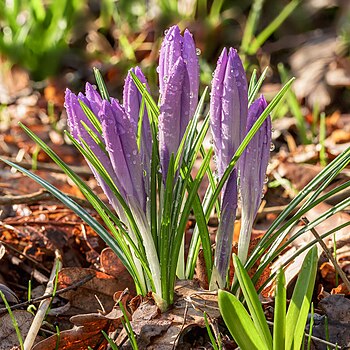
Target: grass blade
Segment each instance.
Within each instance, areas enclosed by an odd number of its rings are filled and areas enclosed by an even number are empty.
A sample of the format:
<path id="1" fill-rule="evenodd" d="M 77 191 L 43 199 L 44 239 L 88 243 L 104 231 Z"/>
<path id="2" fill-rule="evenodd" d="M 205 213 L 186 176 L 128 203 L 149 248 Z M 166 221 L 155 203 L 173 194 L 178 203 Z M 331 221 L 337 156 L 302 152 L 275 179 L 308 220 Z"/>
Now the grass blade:
<path id="1" fill-rule="evenodd" d="M 305 258 L 295 286 L 294 290 L 288 310 L 286 318 L 286 329 L 285 350 L 299 350 L 302 342 L 305 327 L 309 310 L 316 276 L 318 256 L 316 245 L 310 249 Z"/>
<path id="2" fill-rule="evenodd" d="M 278 271 L 276 287 L 275 298 L 274 322 L 273 333 L 273 350 L 285 350 L 285 343 L 286 321 L 286 292 L 285 277 L 282 267 Z"/>

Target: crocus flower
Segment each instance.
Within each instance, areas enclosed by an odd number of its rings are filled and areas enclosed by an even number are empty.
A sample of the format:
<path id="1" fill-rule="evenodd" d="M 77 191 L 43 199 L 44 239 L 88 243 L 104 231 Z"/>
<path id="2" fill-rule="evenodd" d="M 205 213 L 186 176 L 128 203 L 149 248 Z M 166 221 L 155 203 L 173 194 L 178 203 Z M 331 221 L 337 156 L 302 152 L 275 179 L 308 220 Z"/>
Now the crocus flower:
<path id="1" fill-rule="evenodd" d="M 116 176 L 110 160 L 109 158 L 91 137 L 84 127 L 82 123 L 83 122 L 98 135 L 97 131 L 85 114 L 79 103 L 79 99 L 85 103 L 91 110 L 94 104 L 90 104 L 89 100 L 87 100 L 83 94 L 79 93 L 78 97 L 68 89 L 66 89 L 65 96 L 65 106 L 68 118 L 68 126 L 73 137 L 80 143 L 81 143 L 80 137 L 84 140 L 104 166 L 106 170 L 110 175 L 111 179 L 115 182 L 118 188 L 122 188 L 120 181 Z M 112 190 L 107 185 L 100 174 L 95 169 L 88 161 L 88 163 L 95 177 L 105 193 L 110 203 L 117 212 L 119 212 L 119 204 Z M 86 91 L 90 90 L 89 83 L 86 86 Z M 123 191 L 121 195 L 125 195 Z"/>
<path id="2" fill-rule="evenodd" d="M 234 154 L 244 137 L 246 128 L 248 108 L 247 82 L 245 72 L 241 61 L 236 50 L 230 47 L 228 55 L 225 47 L 218 60 L 212 83 L 210 110 L 211 119 L 210 119 L 218 170 L 218 177 L 222 176 Z"/>
<path id="3" fill-rule="evenodd" d="M 123 104 L 125 111 L 133 126 L 135 135 L 137 135 L 141 104 L 142 100 L 142 96 L 135 84 L 129 72 L 125 80 L 123 95 Z M 150 166 L 152 151 L 152 136 L 146 106 L 144 106 L 141 134 L 140 151 L 143 168 L 145 172 L 144 180 L 147 194 L 149 193 Z M 136 67 L 131 70 L 147 88 L 149 92 L 149 89 L 146 78 L 140 68 Z"/>
<path id="4" fill-rule="evenodd" d="M 147 221 L 146 208 L 146 196 L 143 178 L 143 171 L 141 157 L 137 147 L 135 128 L 131 118 L 117 100 L 110 98 L 110 102 L 102 99 L 90 84 L 87 84 L 85 94 L 75 95 L 67 89 L 65 104 L 67 110 L 68 122 L 72 135 L 78 142 L 82 143 L 81 138 L 85 141 L 89 149 L 93 152 L 107 172 L 128 205 L 133 214 L 141 233 L 146 254 L 149 262 L 151 273 L 155 276 L 154 281 L 157 294 L 161 293 L 160 280 L 160 268 L 154 244 Z M 127 225 L 129 224 L 122 208 L 111 190 L 94 167 L 89 163 L 91 169 L 102 188 L 123 222 Z M 83 101 L 92 111 L 98 119 L 102 128 L 102 136 L 87 118 L 78 101 Z M 85 129 L 82 122 L 86 123 L 100 140 L 103 146 L 98 145 Z M 136 267 L 142 277 L 142 268 L 140 263 L 134 255 Z M 130 237 L 136 242 L 135 233 L 129 230 Z"/>
<path id="5" fill-rule="evenodd" d="M 269 115 L 256 133 L 248 145 L 241 157 L 239 166 L 240 172 L 240 182 L 242 211 L 241 226 L 238 249 L 238 255 L 242 263 L 245 263 L 247 257 L 253 223 L 261 202 L 262 192 L 266 175 L 266 171 L 268 164 L 270 152 L 271 136 L 271 119 Z M 267 104 L 265 99 L 262 95 L 251 105 L 248 112 L 247 133 L 266 108 Z"/>
<path id="6" fill-rule="evenodd" d="M 128 203 L 131 196 L 142 209 L 145 210 L 146 197 L 143 182 L 143 173 L 141 165 L 141 157 L 138 151 L 136 141 L 136 137 L 132 123 L 123 109 L 116 99 L 111 98 L 111 102 L 105 101 L 89 83 L 86 84 L 85 96 L 80 93 L 76 96 L 67 89 L 65 104 L 67 110 L 68 122 L 73 137 L 78 141 L 82 138 L 103 165 L 123 197 Z M 86 116 L 79 103 L 79 99 L 86 104 L 98 118 L 102 126 L 103 133 L 100 135 Z M 94 167 L 89 164 L 90 167 L 114 208 L 119 212 L 121 207 L 116 203 L 115 196 L 105 183 Z M 88 125 L 91 130 L 97 135 L 105 146 L 107 153 L 94 141 L 84 127 L 82 122 Z"/>
<path id="7" fill-rule="evenodd" d="M 198 100 L 199 80 L 199 67 L 196 49 L 191 33 L 187 30 L 181 35 L 180 30 L 177 26 L 173 26 L 168 30 L 161 47 L 158 71 L 159 73 L 160 97 L 159 136 L 161 166 L 165 180 L 169 162 L 172 153 L 175 155 L 190 119 L 194 115 Z"/>
<path id="8" fill-rule="evenodd" d="M 238 147 L 244 138 L 247 120 L 248 104 L 247 83 L 244 69 L 236 50 L 230 48 L 229 53 L 225 48 L 218 60 L 212 83 L 212 87 L 210 107 L 210 120 L 218 171 L 218 176 L 221 177 L 231 160 Z M 221 210 L 220 222 L 216 239 L 216 247 L 212 279 L 210 285 L 212 289 L 225 287 L 226 276 L 228 269 L 231 255 L 234 223 L 236 218 L 237 200 L 237 170 L 234 169 L 229 178 L 222 191 Z"/>

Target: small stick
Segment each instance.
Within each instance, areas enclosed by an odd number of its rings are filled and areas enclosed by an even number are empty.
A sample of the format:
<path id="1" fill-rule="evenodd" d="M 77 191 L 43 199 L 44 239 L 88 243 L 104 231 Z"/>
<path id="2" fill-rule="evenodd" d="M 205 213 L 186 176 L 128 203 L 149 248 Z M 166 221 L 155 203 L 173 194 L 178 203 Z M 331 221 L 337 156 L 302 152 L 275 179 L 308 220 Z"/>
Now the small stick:
<path id="1" fill-rule="evenodd" d="M 78 288 L 79 287 L 91 280 L 94 276 L 95 275 L 88 275 L 86 276 L 80 280 L 65 288 L 57 290 L 55 294 L 51 293 L 52 294 L 46 294 L 40 297 L 35 298 L 21 303 L 10 306 L 10 309 L 13 310 L 17 309 L 39 302 L 48 298 L 52 298 L 53 297 L 64 293 L 72 289 Z M 8 312 L 6 308 L 1 308 L 0 310 L 0 314 L 4 312 Z"/>
<path id="2" fill-rule="evenodd" d="M 334 348 L 338 348 L 336 349 L 341 350 L 341 347 L 338 345 L 327 341 L 312 335 L 311 334 L 311 339 L 312 339 L 317 342 L 324 344 L 328 346 L 332 346 Z M 271 326 L 275 326 L 273 322 L 269 321 L 266 322 Z M 306 332 L 304 332 L 304 336 L 309 337 L 309 334 Z"/>
<path id="3" fill-rule="evenodd" d="M 40 303 L 36 314 L 29 330 L 26 338 L 24 342 L 24 350 L 31 350 L 38 332 L 45 318 L 48 309 L 52 300 L 52 296 L 44 300 Z M 62 257 L 57 249 L 54 254 L 56 255 L 54 265 L 51 272 L 50 278 L 45 291 L 44 295 L 51 294 L 53 293 L 55 284 L 54 282 L 57 275 L 57 271 L 59 271 L 62 267 Z"/>
<path id="4" fill-rule="evenodd" d="M 350 283 L 346 275 L 342 269 L 340 267 L 334 257 L 330 252 L 328 248 L 315 229 L 316 228 L 311 228 L 310 230 L 315 237 L 318 241 L 325 253 L 327 257 L 332 263 L 333 264 L 335 269 L 340 276 L 348 290 L 350 293 Z M 306 225 L 310 223 L 308 219 L 305 217 L 303 217 L 302 220 Z"/>

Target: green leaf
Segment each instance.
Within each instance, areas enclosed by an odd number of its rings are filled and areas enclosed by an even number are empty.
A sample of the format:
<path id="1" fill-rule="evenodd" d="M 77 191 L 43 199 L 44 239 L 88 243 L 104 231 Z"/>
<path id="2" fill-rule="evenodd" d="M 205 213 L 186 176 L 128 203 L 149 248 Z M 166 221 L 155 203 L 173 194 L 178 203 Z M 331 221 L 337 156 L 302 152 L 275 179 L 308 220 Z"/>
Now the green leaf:
<path id="1" fill-rule="evenodd" d="M 278 28 L 287 18 L 295 9 L 299 4 L 301 0 L 293 0 L 286 5 L 278 15 L 255 39 L 250 44 L 247 48 L 247 53 L 250 55 L 255 55 L 258 50 L 265 42 Z"/>
<path id="2" fill-rule="evenodd" d="M 226 325 L 235 341 L 242 350 L 267 350 L 269 349 L 261 338 L 259 333 L 248 313 L 240 301 L 232 294 L 223 290 L 218 290 L 218 301 L 220 312 L 224 320 Z"/>
<path id="3" fill-rule="evenodd" d="M 317 246 L 313 246 L 306 255 L 296 283 L 286 317 L 286 329 L 285 350 L 299 350 L 302 342 L 303 337 L 308 314 L 310 307 L 317 270 L 318 255 L 317 252 Z"/>
<path id="4" fill-rule="evenodd" d="M 285 343 L 286 321 L 286 292 L 285 277 L 282 267 L 278 271 L 276 287 L 275 298 L 274 322 L 273 333 L 273 350 L 285 350 Z"/>
<path id="5" fill-rule="evenodd" d="M 173 198 L 174 174 L 174 154 L 172 154 L 170 158 L 165 188 L 164 195 L 164 207 L 162 215 L 162 219 L 160 231 L 161 240 L 160 241 L 160 257 L 161 273 L 162 295 L 163 299 L 166 301 L 169 306 L 170 302 L 169 296 L 170 290 L 168 283 L 169 283 L 169 266 L 172 264 L 177 265 L 177 256 L 172 255 L 171 257 L 169 254 L 169 248 L 171 224 L 171 213 Z"/>
<path id="6" fill-rule="evenodd" d="M 256 96 L 259 91 L 268 71 L 269 67 L 266 67 L 261 75 L 259 79 L 253 86 L 249 85 L 248 100 L 248 105 L 250 106 L 253 102 Z M 254 75 L 251 77 L 254 79 L 256 79 Z"/>
<path id="7" fill-rule="evenodd" d="M 107 101 L 110 102 L 110 96 L 103 78 L 100 72 L 97 68 L 94 67 L 93 70 L 95 77 L 96 82 L 100 92 L 102 98 Z"/>
<path id="8" fill-rule="evenodd" d="M 116 243 L 123 251 L 132 269 L 128 272 L 132 275 L 137 287 L 142 294 L 146 294 L 149 290 L 142 289 L 142 283 L 136 267 L 130 252 L 130 250 L 125 241 L 126 240 L 134 252 L 136 256 L 140 261 L 145 270 L 147 270 L 148 266 L 147 260 L 145 260 L 125 229 L 124 224 L 119 219 L 94 193 L 80 177 L 69 168 L 58 156 L 51 148 L 29 129 L 21 123 L 18 123 L 21 127 L 50 157 L 65 173 L 76 185 L 86 198 L 92 205 L 101 217 L 114 236 L 116 241 L 111 247 L 118 256 L 114 246 Z M 115 224 L 121 232 L 118 232 L 114 226 Z"/>
<path id="9" fill-rule="evenodd" d="M 47 190 L 80 217 L 84 221 L 91 226 L 91 228 L 97 232 L 100 236 L 113 250 L 121 260 L 126 267 L 131 270 L 130 264 L 128 262 L 125 258 L 124 252 L 116 245 L 116 241 L 114 239 L 102 225 L 96 220 L 83 208 L 62 192 L 49 183 L 45 180 L 16 164 L 10 161 L 0 158 L 2 161 L 18 170 L 35 181 Z"/>
<path id="10" fill-rule="evenodd" d="M 234 253 L 233 257 L 233 261 L 235 269 L 242 292 L 255 326 L 260 336 L 264 341 L 265 344 L 268 349 L 272 349 L 272 339 L 270 331 L 267 323 L 265 317 L 264 312 L 257 293 L 253 284 L 247 272 L 244 268 L 241 262 L 238 257 Z"/>
<path id="11" fill-rule="evenodd" d="M 88 106 L 81 100 L 79 100 L 79 103 L 83 111 L 89 120 L 96 129 L 99 134 L 102 134 L 102 128 L 101 124 L 99 120 Z"/>
<path id="12" fill-rule="evenodd" d="M 301 216 L 306 212 L 322 201 L 326 199 L 325 195 L 322 199 L 318 200 L 316 199 L 318 195 L 332 179 L 334 179 L 339 173 L 350 161 L 350 147 L 335 159 L 314 178 L 310 182 L 291 202 L 281 213 L 275 221 L 272 224 L 264 236 L 259 242 L 250 255 L 245 265 L 247 269 L 251 268 L 265 253 L 267 249 L 277 241 L 283 238 L 293 224 L 297 223 Z M 278 246 L 276 246 L 268 258 L 261 263 L 252 280 L 256 281 L 269 263 L 278 253 Z M 288 218 L 295 208 L 306 199 L 308 198 L 302 208 L 292 218 L 288 220 Z M 238 284 L 232 287 L 233 291 L 237 290 Z M 328 192 L 327 197 L 328 198 L 332 195 Z"/>

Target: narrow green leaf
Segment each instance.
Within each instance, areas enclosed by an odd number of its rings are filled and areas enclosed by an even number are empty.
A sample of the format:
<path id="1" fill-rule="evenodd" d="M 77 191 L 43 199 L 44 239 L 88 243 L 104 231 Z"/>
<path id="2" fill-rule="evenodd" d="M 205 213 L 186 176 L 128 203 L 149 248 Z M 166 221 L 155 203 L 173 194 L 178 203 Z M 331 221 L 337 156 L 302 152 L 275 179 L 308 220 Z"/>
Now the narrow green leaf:
<path id="1" fill-rule="evenodd" d="M 242 350 L 268 350 L 269 348 L 264 342 L 248 313 L 240 301 L 232 294 L 223 290 L 218 290 L 218 301 L 220 312 L 224 320 L 226 325 L 235 341 Z"/>
<path id="2" fill-rule="evenodd" d="M 317 264 L 318 260 L 317 247 L 313 246 L 307 254 L 302 265 L 291 300 L 286 317 L 286 329 L 285 350 L 299 350 L 301 345 L 305 329 L 308 314 L 310 307 L 317 270 Z"/>
<path id="3" fill-rule="evenodd" d="M 82 109 L 89 120 L 96 129 L 99 134 L 102 134 L 102 128 L 101 124 L 99 120 L 88 106 L 81 100 L 79 100 L 79 103 L 82 108 Z"/>
<path id="4" fill-rule="evenodd" d="M 170 303 L 169 294 L 170 293 L 169 282 L 169 266 L 173 265 L 177 266 L 177 255 L 170 255 L 169 247 L 171 224 L 171 213 L 173 197 L 174 173 L 174 155 L 172 154 L 170 158 L 165 188 L 164 195 L 164 206 L 162 215 L 162 219 L 160 231 L 161 238 L 160 243 L 161 243 L 160 250 L 161 279 L 162 289 L 162 296 L 169 306 Z"/>
<path id="5" fill-rule="evenodd" d="M 293 0 L 288 4 L 287 4 L 273 21 L 257 36 L 255 40 L 253 40 L 248 47 L 247 53 L 251 55 L 255 55 L 258 50 L 265 42 L 278 28 L 287 18 L 295 9 L 299 4 L 301 0 Z"/>
<path id="6" fill-rule="evenodd" d="M 100 72 L 97 68 L 94 67 L 93 70 L 95 77 L 96 82 L 100 92 L 102 98 L 107 101 L 110 102 L 110 96 L 103 78 Z"/>
<path id="7" fill-rule="evenodd" d="M 241 262 L 238 257 L 234 253 L 233 257 L 233 261 L 235 269 L 242 292 L 255 326 L 260 336 L 264 341 L 267 348 L 272 350 L 272 339 L 270 331 L 267 323 L 265 317 L 264 312 L 257 293 L 253 284 L 247 272 L 244 268 Z"/>
<path id="8" fill-rule="evenodd" d="M 259 91 L 268 71 L 269 67 L 266 67 L 260 77 L 258 81 L 252 87 L 250 92 L 248 92 L 248 104 L 249 106 L 253 103 L 256 96 Z"/>
<path id="9" fill-rule="evenodd" d="M 100 223 L 96 220 L 83 208 L 62 192 L 53 186 L 45 180 L 16 164 L 10 161 L 0 158 L 2 161 L 18 170 L 35 181 L 51 193 L 65 205 L 73 211 L 84 221 L 91 226 L 91 228 L 97 232 L 100 236 L 116 253 L 126 267 L 131 270 L 131 268 L 128 262 L 125 258 L 124 253 L 115 243 L 116 243 L 112 236 L 106 230 Z"/>
<path id="10" fill-rule="evenodd" d="M 285 221 L 295 208 L 301 203 L 316 189 L 320 186 L 320 190 L 323 183 L 327 182 L 335 177 L 350 161 L 350 147 L 335 159 L 314 178 L 310 182 L 291 202 L 281 213 L 275 221 L 272 224 L 264 236 L 259 242 L 250 255 L 245 265 L 247 269 L 251 268 L 255 263 L 266 251 L 270 245 L 279 239 L 279 238 L 291 224 L 296 222 L 300 219 L 295 215 L 285 223 Z M 253 280 L 256 281 L 259 277 L 268 263 L 273 259 L 269 257 L 269 259 L 261 265 L 254 276 Z M 314 196 L 310 196 L 309 210 L 318 203 Z M 237 284 L 231 289 L 235 291 L 238 285 Z M 303 212 L 304 214 L 305 206 L 303 211 L 299 210 L 298 215 Z"/>
<path id="11" fill-rule="evenodd" d="M 286 292 L 285 277 L 282 267 L 278 271 L 276 287 L 275 298 L 274 322 L 273 331 L 273 350 L 285 350 L 285 343 L 286 321 Z"/>

